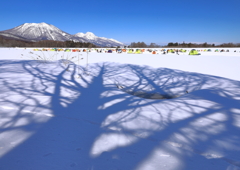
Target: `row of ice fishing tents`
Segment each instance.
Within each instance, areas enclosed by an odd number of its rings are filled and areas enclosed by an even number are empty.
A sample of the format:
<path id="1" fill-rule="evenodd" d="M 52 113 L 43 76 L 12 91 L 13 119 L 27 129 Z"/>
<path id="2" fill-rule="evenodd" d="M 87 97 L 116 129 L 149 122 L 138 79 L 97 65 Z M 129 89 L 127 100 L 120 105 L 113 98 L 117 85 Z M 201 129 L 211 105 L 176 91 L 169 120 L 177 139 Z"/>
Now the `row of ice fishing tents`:
<path id="1" fill-rule="evenodd" d="M 55 48 L 49 49 L 51 48 L 47 49 L 43 48 L 45 49 L 33 49 L 33 51 L 57 51 L 72 52 L 82 52 L 80 51 L 84 52 L 88 51 L 85 49 L 79 50 L 81 49 L 69 49 Z"/>
<path id="2" fill-rule="evenodd" d="M 154 54 L 158 54 L 158 52 L 163 52 L 163 54 L 170 53 L 176 53 L 181 52 L 185 53 L 186 51 L 187 50 L 179 49 L 181 50 L 175 49 L 163 49 L 159 50 L 153 49 L 147 49 L 146 51 L 148 51 L 150 53 Z M 145 52 L 145 49 L 136 49 L 134 52 L 134 49 L 129 49 L 128 52 L 128 54 L 143 54 L 141 53 Z"/>
<path id="3" fill-rule="evenodd" d="M 33 49 L 33 51 L 58 51 L 71 52 L 81 52 L 81 50 L 79 49 L 69 49 L 55 48 L 50 48 L 52 49 L 48 48 L 49 49 L 44 48 L 42 49 Z"/>
<path id="4" fill-rule="evenodd" d="M 188 50 L 180 49 L 163 49 L 159 51 L 164 53 L 162 54 L 170 53 L 174 53 L 178 54 L 179 52 L 184 53 L 188 52 L 186 51 Z M 138 49 L 137 49 L 134 51 L 133 49 L 129 49 L 128 52 L 128 54 L 142 54 L 143 52 L 142 50 Z M 189 55 L 200 55 L 200 54 L 197 50 L 193 49 L 189 52 Z M 157 51 L 159 50 L 155 50 L 149 49 L 147 51 L 153 54 L 157 54 Z"/>
<path id="5" fill-rule="evenodd" d="M 175 53 L 182 52 L 180 53 L 185 53 L 188 51 L 185 49 L 166 49 L 156 50 L 152 49 L 148 49 L 145 51 L 147 51 L 153 54 L 157 54 L 158 51 L 165 53 L 163 54 L 168 53 Z M 189 55 L 199 55 L 199 52 L 212 52 L 212 50 L 210 49 L 203 49 L 205 50 L 201 49 L 202 50 L 191 49 L 193 50 L 189 50 Z M 144 52 L 145 50 L 146 49 L 135 49 L 135 52 L 134 49 L 129 49 L 128 52 L 130 54 L 140 54 Z M 229 52 L 228 48 L 227 50 L 222 49 L 222 50 L 215 49 L 214 52 Z M 234 52 L 236 52 L 235 50 Z"/>
<path id="6" fill-rule="evenodd" d="M 159 50 L 147 49 L 148 50 L 144 49 L 107 49 L 106 48 L 105 53 L 113 53 L 115 50 L 118 53 L 125 53 L 125 52 L 129 54 L 141 54 L 147 51 L 153 54 L 157 54 L 157 51 Z M 91 49 L 81 49 L 83 50 L 77 49 L 70 49 L 54 48 L 44 48 L 42 49 L 33 49 L 33 51 L 56 51 L 73 52 L 90 52 L 93 50 Z M 186 50 L 180 49 L 181 50 L 169 49 L 162 49 L 158 51 L 170 53 L 181 52 L 186 52 Z M 192 51 L 188 54 L 191 55 L 197 55 L 199 54 L 195 51 L 197 50 L 190 50 Z M 98 49 L 95 49 L 95 51 L 99 52 Z"/>
<path id="7" fill-rule="evenodd" d="M 160 52 L 162 52 L 162 54 L 170 53 L 174 53 L 178 54 L 179 52 L 181 53 L 185 53 L 188 51 L 185 49 L 71 49 L 53 48 L 44 48 L 42 49 L 32 49 L 35 51 L 56 51 L 73 52 L 91 52 L 95 51 L 97 52 L 114 53 L 112 52 L 120 53 L 137 54 L 142 54 L 148 52 L 152 54 L 157 54 Z M 212 52 L 212 50 L 210 49 L 204 49 L 199 50 L 193 49 L 189 51 L 189 55 L 200 55 L 199 51 L 200 52 Z M 214 52 L 229 52 L 228 48 L 227 50 L 222 49 L 222 50 L 215 49 Z"/>
<path id="8" fill-rule="evenodd" d="M 215 48 L 214 52 L 229 52 L 228 48 L 227 50 L 221 49 L 222 50 L 216 49 Z M 202 52 L 212 52 L 212 50 L 210 49 L 206 50 L 208 49 L 201 50 L 203 49 L 199 50 L 195 50 L 199 52 L 201 51 Z"/>
<path id="9" fill-rule="evenodd" d="M 202 50 L 198 50 L 192 49 L 189 53 L 189 55 L 200 55 L 199 51 L 200 53 L 200 51 L 205 52 L 212 52 L 212 50 L 211 49 L 205 50 L 207 49 Z M 222 49 L 222 50 L 215 49 L 214 52 L 229 52 L 228 48 L 227 50 Z"/>
<path id="10" fill-rule="evenodd" d="M 35 48 L 37 49 L 33 49 L 33 51 L 57 51 L 72 52 L 89 52 L 96 51 L 99 52 L 100 50 L 98 51 L 98 49 L 69 49 L 55 48 L 47 48 L 39 49 Z M 104 50 L 102 49 L 101 51 L 109 52 L 110 53 L 114 51 L 116 50 L 114 49 L 115 50 L 110 50 L 106 49 Z"/>

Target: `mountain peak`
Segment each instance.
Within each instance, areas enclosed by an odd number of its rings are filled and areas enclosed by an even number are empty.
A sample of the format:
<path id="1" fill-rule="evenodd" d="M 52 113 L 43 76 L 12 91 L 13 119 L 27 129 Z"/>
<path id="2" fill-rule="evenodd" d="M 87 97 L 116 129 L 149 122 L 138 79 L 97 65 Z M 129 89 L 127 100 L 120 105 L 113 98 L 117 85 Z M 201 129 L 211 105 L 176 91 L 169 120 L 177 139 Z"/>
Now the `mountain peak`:
<path id="1" fill-rule="evenodd" d="M 47 26 L 46 25 L 48 26 L 51 25 L 44 22 L 42 22 L 37 25 Z"/>
<path id="2" fill-rule="evenodd" d="M 82 37 L 85 35 L 84 33 L 80 32 L 76 34 L 75 35 L 75 36 Z"/>
<path id="3" fill-rule="evenodd" d="M 42 22 L 40 23 L 26 23 L 16 27 L 8 30 L 2 31 L 0 32 L 3 33 L 8 34 L 10 37 L 10 34 L 24 38 L 28 40 L 35 41 L 45 40 L 64 41 L 68 41 L 70 40 L 78 42 L 89 42 L 99 46 L 120 46 L 124 44 L 113 39 L 110 39 L 102 37 L 97 37 L 94 33 L 90 32 L 82 33 L 81 32 L 74 35 L 69 34 L 61 30 L 53 25 L 45 23 L 46 22 Z"/>
<path id="4" fill-rule="evenodd" d="M 86 35 L 96 36 L 95 35 L 95 34 L 91 32 L 86 32 L 85 36 Z"/>
<path id="5" fill-rule="evenodd" d="M 89 39 L 95 39 L 97 37 L 91 32 L 87 32 L 85 35 L 86 38 Z"/>
<path id="6" fill-rule="evenodd" d="M 25 23 L 19 26 L 49 26 L 51 25 L 44 22 L 40 22 L 42 23 Z"/>
<path id="7" fill-rule="evenodd" d="M 48 24 L 44 22 L 40 22 L 42 23 L 26 23 L 11 29 L 7 30 L 4 31 L 4 32 L 19 36 L 31 40 L 39 41 L 40 40 L 49 40 L 60 41 L 64 41 L 68 40 L 71 35 L 63 31 L 52 25 Z"/>
<path id="8" fill-rule="evenodd" d="M 42 22 L 43 23 L 26 23 L 21 25 L 15 28 L 21 28 L 22 32 L 23 31 L 27 29 L 32 29 L 30 30 L 37 29 L 50 29 L 48 30 L 58 29 L 58 28 L 52 25 Z"/>
<path id="9" fill-rule="evenodd" d="M 98 37 L 93 33 L 91 32 L 86 32 L 86 34 L 85 34 L 81 32 L 76 34 L 75 35 L 75 36 L 85 38 L 90 40 L 94 40 L 96 38 Z"/>

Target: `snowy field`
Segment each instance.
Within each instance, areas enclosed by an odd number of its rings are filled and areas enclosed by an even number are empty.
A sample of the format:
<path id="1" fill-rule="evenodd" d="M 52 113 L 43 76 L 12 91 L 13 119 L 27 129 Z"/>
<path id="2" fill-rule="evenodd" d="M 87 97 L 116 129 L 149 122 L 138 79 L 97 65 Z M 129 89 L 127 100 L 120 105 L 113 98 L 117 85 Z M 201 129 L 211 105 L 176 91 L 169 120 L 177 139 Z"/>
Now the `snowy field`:
<path id="1" fill-rule="evenodd" d="M 240 48 L 230 49 L 230 52 L 202 52 L 197 56 L 191 56 L 187 53 L 171 54 L 153 54 L 146 52 L 142 54 L 121 54 L 113 53 L 81 52 L 48 52 L 32 51 L 34 49 L 0 48 L 0 163 L 0 170 L 102 170 L 240 170 L 240 52 Z M 32 60 L 38 55 L 47 58 L 47 62 Z M 73 60 L 75 63 L 66 64 L 61 58 L 67 59 L 76 56 Z M 166 99 L 148 99 L 152 96 L 167 96 Z"/>

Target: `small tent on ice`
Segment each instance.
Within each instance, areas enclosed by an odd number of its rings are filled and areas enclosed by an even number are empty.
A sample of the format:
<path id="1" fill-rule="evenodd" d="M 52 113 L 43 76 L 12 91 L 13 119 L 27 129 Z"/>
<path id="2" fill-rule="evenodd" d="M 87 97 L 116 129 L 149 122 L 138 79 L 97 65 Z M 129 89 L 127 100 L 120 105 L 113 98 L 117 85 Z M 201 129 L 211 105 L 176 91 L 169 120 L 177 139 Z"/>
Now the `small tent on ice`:
<path id="1" fill-rule="evenodd" d="M 133 54 L 133 50 L 131 49 L 129 49 L 128 52 L 128 54 Z"/>
<path id="2" fill-rule="evenodd" d="M 72 49 L 72 52 L 80 52 L 80 50 L 78 49 Z"/>
<path id="3" fill-rule="evenodd" d="M 136 49 L 135 55 L 136 54 L 142 54 L 142 51 L 140 49 Z"/>
<path id="4" fill-rule="evenodd" d="M 56 51 L 56 48 L 53 48 L 49 51 Z"/>
<path id="5" fill-rule="evenodd" d="M 198 51 L 194 49 L 192 49 L 189 53 L 189 55 L 200 55 L 200 53 L 198 53 Z"/>
<path id="6" fill-rule="evenodd" d="M 118 49 L 117 51 L 118 53 L 122 53 L 122 49 Z"/>
<path id="7" fill-rule="evenodd" d="M 65 52 L 71 52 L 71 49 L 65 49 Z"/>
<path id="8" fill-rule="evenodd" d="M 186 50 L 182 49 L 178 50 L 181 52 L 186 52 Z"/>

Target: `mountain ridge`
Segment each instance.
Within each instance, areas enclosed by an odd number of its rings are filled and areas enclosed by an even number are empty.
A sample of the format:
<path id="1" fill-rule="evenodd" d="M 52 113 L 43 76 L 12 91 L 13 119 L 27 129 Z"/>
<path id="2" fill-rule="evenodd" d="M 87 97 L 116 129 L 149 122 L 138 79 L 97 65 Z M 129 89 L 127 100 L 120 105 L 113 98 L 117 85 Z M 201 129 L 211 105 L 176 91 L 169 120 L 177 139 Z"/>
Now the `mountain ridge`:
<path id="1" fill-rule="evenodd" d="M 14 28 L 2 31 L 0 31 L 0 35 L 4 35 L 6 37 L 10 37 L 18 39 L 33 41 L 49 40 L 60 41 L 64 41 L 85 42 L 89 42 L 98 46 L 104 46 L 108 47 L 113 46 L 123 46 L 124 44 L 112 38 L 98 37 L 93 33 L 92 32 L 88 32 L 85 34 L 80 32 L 76 34 L 70 34 L 58 28 L 53 25 L 43 22 L 41 23 L 25 23 Z"/>

